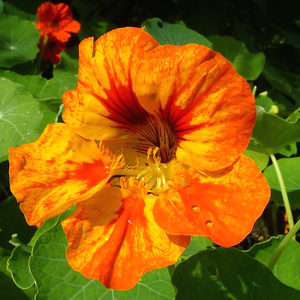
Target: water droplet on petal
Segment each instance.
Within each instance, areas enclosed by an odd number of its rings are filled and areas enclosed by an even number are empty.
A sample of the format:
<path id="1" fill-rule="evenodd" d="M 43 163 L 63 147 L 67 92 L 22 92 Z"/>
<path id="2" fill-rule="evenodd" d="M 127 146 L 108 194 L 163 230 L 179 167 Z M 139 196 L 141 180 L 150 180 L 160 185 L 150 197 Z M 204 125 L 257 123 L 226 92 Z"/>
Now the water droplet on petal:
<path id="1" fill-rule="evenodd" d="M 213 228 L 214 225 L 212 221 L 211 220 L 207 220 L 205 223 L 205 226 L 209 229 Z"/>
<path id="2" fill-rule="evenodd" d="M 130 220 L 127 221 L 129 222 L 127 223 L 132 224 L 132 221 Z"/>
<path id="3" fill-rule="evenodd" d="M 201 213 L 200 212 L 200 208 L 196 205 L 193 205 L 192 207 L 192 211 L 197 214 Z"/>

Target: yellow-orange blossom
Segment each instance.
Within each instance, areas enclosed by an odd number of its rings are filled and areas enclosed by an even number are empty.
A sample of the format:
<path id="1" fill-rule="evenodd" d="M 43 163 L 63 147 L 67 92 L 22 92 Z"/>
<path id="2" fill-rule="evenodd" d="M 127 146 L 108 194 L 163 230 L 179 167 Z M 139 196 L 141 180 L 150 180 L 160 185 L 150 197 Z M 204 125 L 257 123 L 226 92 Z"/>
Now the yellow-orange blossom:
<path id="1" fill-rule="evenodd" d="M 71 266 L 89 278 L 99 279 L 106 287 L 124 290 L 133 287 L 145 272 L 175 263 L 189 242 L 190 235 L 205 235 L 221 246 L 232 246 L 243 240 L 250 232 L 255 221 L 262 213 L 269 199 L 270 193 L 267 183 L 255 164 L 242 154 L 248 144 L 255 121 L 255 106 L 253 97 L 246 81 L 240 77 L 229 62 L 219 54 L 203 46 L 192 44 L 180 47 L 171 45 L 161 46 L 144 30 L 136 28 L 122 28 L 110 32 L 100 37 L 96 42 L 89 38 L 81 42 L 79 50 L 79 79 L 76 89 L 65 93 L 63 97 L 65 108 L 63 117 L 65 124 L 50 124 L 37 142 L 10 149 L 10 161 L 11 189 L 18 200 L 29 224 L 34 225 L 62 212 L 73 204 L 77 204 L 76 211 L 62 223 L 68 241 L 67 258 Z"/>

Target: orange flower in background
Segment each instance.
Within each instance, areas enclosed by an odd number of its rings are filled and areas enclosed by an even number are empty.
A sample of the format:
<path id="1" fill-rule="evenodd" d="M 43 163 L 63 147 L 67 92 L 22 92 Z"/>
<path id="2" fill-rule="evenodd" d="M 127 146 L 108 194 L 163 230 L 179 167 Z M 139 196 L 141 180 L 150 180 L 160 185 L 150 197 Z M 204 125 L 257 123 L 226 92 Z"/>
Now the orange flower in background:
<path id="1" fill-rule="evenodd" d="M 42 52 L 43 50 L 43 57 L 42 57 L 45 61 L 49 60 L 54 64 L 58 64 L 60 61 L 61 57 L 60 53 L 66 49 L 66 43 L 64 43 L 57 41 L 52 41 L 48 39 L 45 45 L 44 44 L 44 38 L 41 37 L 39 42 L 38 47 Z"/>
<path id="2" fill-rule="evenodd" d="M 256 118 L 255 103 L 248 84 L 225 58 L 206 47 L 193 44 L 184 46 L 160 45 L 148 34 L 139 28 L 121 28 L 101 36 L 95 43 L 92 38 L 85 39 L 79 46 L 79 79 L 76 89 L 65 93 L 63 97 L 65 108 L 63 118 L 66 124 L 50 124 L 37 142 L 10 149 L 10 165 L 11 189 L 19 202 L 29 224 L 34 225 L 62 212 L 73 204 L 77 204 L 76 211 L 62 223 L 68 241 L 67 258 L 70 265 L 87 277 L 100 280 L 106 287 L 123 290 L 132 288 L 145 272 L 175 263 L 189 242 L 191 235 L 203 235 L 222 246 L 231 246 L 239 243 L 251 232 L 254 222 L 262 213 L 269 199 L 270 191 L 266 181 L 254 162 L 242 154 L 248 144 Z"/>
<path id="3" fill-rule="evenodd" d="M 41 30 L 41 35 L 43 36 L 47 35 L 50 40 L 56 40 L 60 42 L 67 42 L 71 36 L 71 33 L 76 33 L 80 31 L 81 26 L 79 22 L 73 20 L 73 15 L 71 10 L 69 6 L 63 3 L 56 4 L 56 5 L 50 2 L 45 2 L 38 8 L 37 13 L 38 20 L 35 24 L 36 28 Z"/>
<path id="4" fill-rule="evenodd" d="M 79 22 L 73 20 L 73 15 L 71 10 L 69 6 L 63 3 L 56 4 L 56 5 L 50 2 L 45 2 L 38 8 L 37 13 L 38 20 L 35 24 L 37 29 L 41 30 L 40 35 L 40 41 L 38 47 L 41 51 L 43 60 L 50 60 L 53 64 L 58 64 L 61 58 L 59 54 L 66 49 L 66 43 L 69 39 L 71 37 L 71 33 L 76 33 L 80 31 L 81 26 Z"/>

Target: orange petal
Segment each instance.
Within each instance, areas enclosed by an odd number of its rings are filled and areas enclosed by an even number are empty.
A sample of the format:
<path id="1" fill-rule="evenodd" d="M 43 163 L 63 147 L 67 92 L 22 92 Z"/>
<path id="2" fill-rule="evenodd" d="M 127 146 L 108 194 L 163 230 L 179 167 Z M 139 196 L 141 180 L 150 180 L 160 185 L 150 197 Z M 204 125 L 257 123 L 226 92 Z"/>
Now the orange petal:
<path id="1" fill-rule="evenodd" d="M 147 114 L 143 108 L 141 107 L 132 91 L 132 83 L 139 62 L 147 52 L 148 52 L 159 45 L 149 34 L 138 28 L 120 28 L 112 31 L 100 37 L 94 44 L 92 38 L 86 39 L 79 44 L 79 80 L 76 89 L 71 91 L 67 91 L 63 96 L 65 111 L 63 115 L 64 121 L 76 132 L 84 137 L 103 140 L 111 138 L 117 138 L 129 132 L 134 132 L 134 126 L 140 122 L 144 122 Z"/>
<path id="2" fill-rule="evenodd" d="M 49 218 L 59 214 L 75 203 L 85 200 L 105 185 L 112 172 L 104 156 L 103 149 L 99 148 L 95 142 L 86 140 L 76 135 L 64 124 L 57 123 L 48 125 L 44 132 L 36 142 L 9 149 L 10 175 L 11 190 L 17 199 L 25 216 L 28 223 L 32 225 L 42 222 Z"/>
<path id="3" fill-rule="evenodd" d="M 247 82 L 237 73 L 232 64 L 219 54 L 204 46 L 192 44 L 180 47 L 170 45 L 158 47 L 149 53 L 141 60 L 133 87 L 140 103 L 150 114 L 157 114 L 168 123 L 176 135 L 178 144 L 177 157 L 181 162 L 192 164 L 201 171 L 214 171 L 229 166 L 244 150 L 248 144 L 255 121 L 256 112 L 254 99 Z"/>
<path id="4" fill-rule="evenodd" d="M 226 247 L 235 245 L 242 241 L 251 231 L 255 222 L 262 213 L 270 198 L 270 190 L 266 180 L 253 161 L 242 155 L 234 164 L 221 172 L 217 172 L 213 173 L 209 176 L 199 175 L 192 180 L 191 184 L 182 189 L 177 192 L 172 192 L 163 198 L 159 198 L 155 204 L 153 211 L 154 217 L 159 226 L 171 234 L 199 235 L 208 237 L 218 245 Z"/>
<path id="5" fill-rule="evenodd" d="M 121 290 L 131 289 L 139 280 L 143 274 L 150 270 L 167 266 L 176 262 L 184 249 L 189 243 L 190 237 L 170 236 L 155 223 L 151 210 L 156 197 L 151 195 L 141 198 L 135 198 L 127 191 L 112 187 L 103 189 L 87 201 L 78 205 L 76 211 L 62 223 L 69 245 L 67 252 L 67 258 L 69 263 L 75 270 L 79 271 L 87 277 L 100 280 L 106 287 Z"/>

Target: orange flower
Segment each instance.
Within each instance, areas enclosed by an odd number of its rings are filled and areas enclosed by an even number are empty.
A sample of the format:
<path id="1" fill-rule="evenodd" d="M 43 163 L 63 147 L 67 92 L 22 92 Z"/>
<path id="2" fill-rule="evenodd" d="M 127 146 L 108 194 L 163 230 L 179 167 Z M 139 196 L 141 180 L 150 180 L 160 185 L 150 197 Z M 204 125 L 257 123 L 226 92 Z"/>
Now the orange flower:
<path id="1" fill-rule="evenodd" d="M 41 36 L 40 41 L 38 45 L 38 47 L 43 53 L 42 52 L 42 57 L 44 61 L 50 60 L 53 64 L 58 64 L 60 61 L 61 57 L 60 53 L 66 49 L 66 43 L 64 43 L 57 41 L 52 41 L 48 39 L 45 45 L 44 44 L 44 37 Z"/>
<path id="2" fill-rule="evenodd" d="M 71 36 L 70 32 L 71 33 L 76 33 L 80 30 L 81 26 L 79 22 L 73 20 L 73 15 L 71 10 L 69 6 L 63 3 L 56 4 L 56 5 L 50 2 L 45 2 L 38 8 L 37 13 L 38 20 L 35 24 L 36 28 L 41 30 L 41 37 L 47 35 L 51 41 L 67 42 Z"/>
<path id="3" fill-rule="evenodd" d="M 37 224 L 63 211 L 68 207 L 77 203 L 76 211 L 62 223 L 68 242 L 67 257 L 69 264 L 89 278 L 99 279 L 106 287 L 124 290 L 133 287 L 146 271 L 174 264 L 188 244 L 190 235 L 202 235 L 208 237 L 221 246 L 231 246 L 240 242 L 251 232 L 254 222 L 262 213 L 269 199 L 270 191 L 267 182 L 255 164 L 242 154 L 248 144 L 255 121 L 255 103 L 247 82 L 239 76 L 231 64 L 219 54 L 203 46 L 192 44 L 184 46 L 161 46 L 148 34 L 141 29 L 133 28 L 125 28 L 112 31 L 102 36 L 94 43 L 92 37 L 82 41 L 79 50 L 79 79 L 76 89 L 65 93 L 63 98 L 65 106 L 63 117 L 66 124 L 50 124 L 39 140 L 33 143 L 10 149 L 10 163 L 11 189 L 18 200 L 29 224 Z"/>

